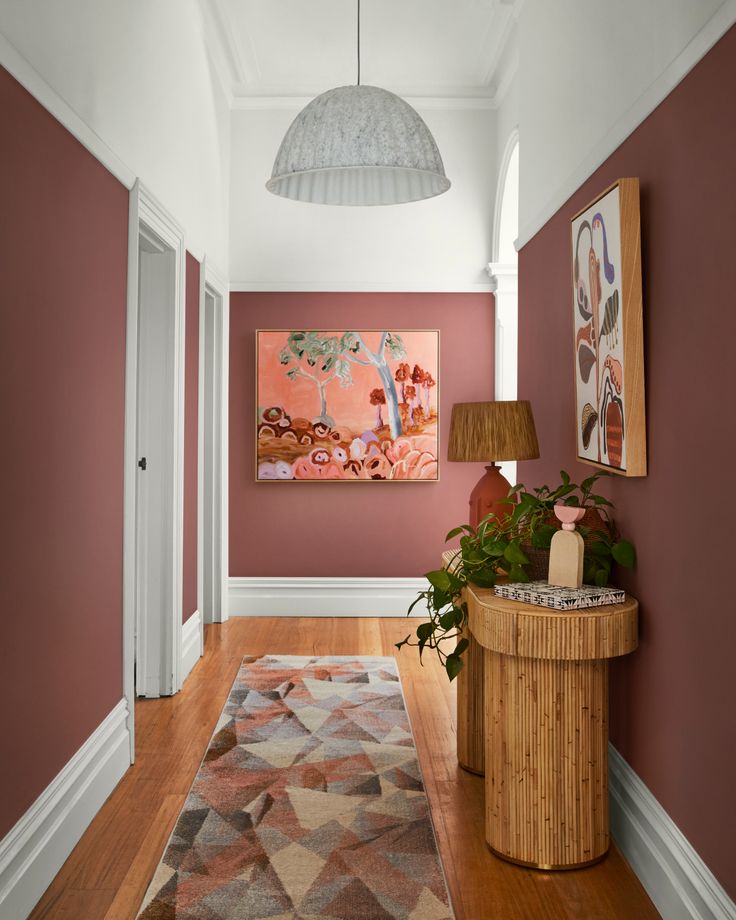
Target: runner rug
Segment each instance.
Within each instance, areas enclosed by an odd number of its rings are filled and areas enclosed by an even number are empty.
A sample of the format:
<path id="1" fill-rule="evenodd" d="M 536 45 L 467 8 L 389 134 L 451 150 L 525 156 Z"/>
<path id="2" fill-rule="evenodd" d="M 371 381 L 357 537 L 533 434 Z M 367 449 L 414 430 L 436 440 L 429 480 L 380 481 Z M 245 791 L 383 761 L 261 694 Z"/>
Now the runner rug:
<path id="1" fill-rule="evenodd" d="M 447 920 L 452 916 L 428 807 L 396 667 L 393 658 L 270 656 L 244 659 L 208 749 L 139 913 L 141 920 L 361 920 Z"/>

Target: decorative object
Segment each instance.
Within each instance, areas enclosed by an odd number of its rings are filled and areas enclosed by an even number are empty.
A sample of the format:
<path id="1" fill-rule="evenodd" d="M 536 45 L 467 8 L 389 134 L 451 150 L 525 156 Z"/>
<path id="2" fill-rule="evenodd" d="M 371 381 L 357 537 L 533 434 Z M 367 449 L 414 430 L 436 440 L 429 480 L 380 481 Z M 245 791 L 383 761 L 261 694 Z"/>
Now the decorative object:
<path id="1" fill-rule="evenodd" d="M 551 539 L 548 583 L 552 586 L 567 588 L 581 588 L 583 575 L 584 541 L 574 524 L 582 519 L 586 511 L 583 507 L 568 506 L 559 503 L 554 506 L 554 514 L 561 523 L 561 528 Z"/>
<path id="2" fill-rule="evenodd" d="M 602 859 L 609 847 L 607 751 L 608 743 L 608 658 L 631 653 L 637 646 L 637 601 L 626 595 L 623 602 L 581 611 L 557 611 L 510 600 L 468 584 L 465 594 L 468 608 L 468 630 L 482 648 L 486 683 L 475 683 L 464 697 L 458 696 L 458 740 L 461 725 L 476 733 L 474 744 L 485 748 L 485 792 L 486 840 L 493 853 L 510 861 L 545 870 L 578 868 Z M 485 723 L 472 719 L 472 711 L 486 711 Z M 473 704 L 470 713 L 464 708 L 468 699 Z"/>
<path id="3" fill-rule="evenodd" d="M 639 180 L 635 178 L 620 179 L 572 218 L 573 284 L 577 459 L 626 476 L 646 476 L 646 448 L 639 194 Z"/>
<path id="4" fill-rule="evenodd" d="M 613 506 L 609 500 L 593 491 L 599 479 L 609 474 L 599 471 L 578 485 L 572 482 L 568 473 L 561 471 L 561 484 L 552 490 L 547 485 L 529 491 L 520 483 L 510 491 L 508 500 L 511 511 L 500 516 L 490 514 L 475 528 L 470 525 L 457 526 L 447 534 L 446 542 L 460 536 L 460 548 L 444 558 L 445 563 L 451 558 L 452 564 L 426 574 L 428 589 L 419 593 L 409 609 L 409 614 L 420 602 L 426 606 L 429 619 L 415 629 L 415 639 L 410 635 L 397 644 L 398 648 L 408 645 L 418 646 L 420 658 L 426 648 L 435 651 L 452 681 L 463 668 L 463 654 L 472 646 L 465 630 L 467 623 L 467 607 L 463 599 L 463 591 L 471 583 L 481 588 L 492 588 L 500 576 L 509 578 L 511 582 L 529 582 L 530 560 L 525 551 L 527 544 L 539 550 L 548 550 L 554 535 L 558 532 L 554 509 L 559 502 L 577 509 L 583 508 L 595 521 L 595 526 L 579 526 L 579 532 L 585 543 L 583 566 L 584 581 L 603 588 L 607 585 L 614 562 L 625 567 L 633 567 L 636 551 L 631 543 L 620 538 L 611 514 Z"/>
<path id="5" fill-rule="evenodd" d="M 531 405 L 528 401 L 496 401 L 492 402 L 460 403 L 453 406 L 449 437 L 448 460 L 458 462 L 492 462 L 470 494 L 470 524 L 475 528 L 488 513 L 499 515 L 509 512 L 508 504 L 502 504 L 507 499 L 511 486 L 501 473 L 496 461 L 537 459 L 539 452 Z"/>
<path id="6" fill-rule="evenodd" d="M 494 591 L 497 596 L 557 610 L 581 609 L 623 602 L 625 598 L 625 592 L 619 589 L 609 588 L 601 588 L 586 585 L 575 588 L 560 587 L 541 580 L 527 583 L 510 583 L 496 584 Z"/>
<path id="7" fill-rule="evenodd" d="M 241 920 L 262 920 L 267 917 L 389 918 L 450 920 L 452 916 L 408 718 L 393 658 L 264 656 L 244 660 L 139 915 L 142 920 L 179 916 L 237 917 Z"/>
<path id="8" fill-rule="evenodd" d="M 319 331 L 259 330 L 256 334 L 256 473 L 258 481 L 436 481 L 439 477 L 438 463 L 439 361 L 439 334 L 437 330 L 407 330 Z"/>
<path id="9" fill-rule="evenodd" d="M 423 119 L 406 101 L 385 89 L 360 84 L 360 0 L 358 0 L 357 85 L 334 88 L 316 97 L 296 117 L 287 131 L 276 157 L 271 178 L 266 184 L 267 189 L 277 195 L 299 201 L 336 205 L 384 205 L 410 202 L 437 196 L 447 191 L 450 187 L 436 142 Z"/>

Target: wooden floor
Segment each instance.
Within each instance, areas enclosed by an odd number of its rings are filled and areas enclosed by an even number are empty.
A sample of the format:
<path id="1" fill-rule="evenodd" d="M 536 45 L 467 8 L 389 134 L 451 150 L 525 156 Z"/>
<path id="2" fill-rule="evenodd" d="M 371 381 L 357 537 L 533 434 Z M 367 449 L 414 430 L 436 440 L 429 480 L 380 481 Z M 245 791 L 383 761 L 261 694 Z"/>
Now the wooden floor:
<path id="1" fill-rule="evenodd" d="M 110 797 L 32 913 L 31 920 L 133 920 L 188 791 L 243 656 L 268 653 L 393 655 L 393 644 L 410 630 L 405 619 L 239 618 L 220 626 L 206 627 L 205 654 L 190 675 L 182 692 L 175 697 L 140 701 L 136 707 L 136 762 Z M 433 660 L 420 668 L 414 649 L 404 649 L 397 658 L 446 873 L 457 920 L 557 920 L 561 918 L 643 920 L 659 916 L 631 870 L 614 847 L 602 864 L 583 870 L 549 874 L 517 867 L 497 859 L 485 847 L 483 821 L 483 780 L 459 769 L 455 759 L 454 690 Z"/>

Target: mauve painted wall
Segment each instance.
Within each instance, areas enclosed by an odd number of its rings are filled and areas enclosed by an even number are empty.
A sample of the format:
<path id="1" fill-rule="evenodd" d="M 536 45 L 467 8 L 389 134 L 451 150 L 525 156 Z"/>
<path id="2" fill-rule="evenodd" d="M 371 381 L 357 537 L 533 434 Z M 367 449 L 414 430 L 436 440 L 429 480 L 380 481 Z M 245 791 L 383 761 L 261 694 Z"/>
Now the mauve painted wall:
<path id="1" fill-rule="evenodd" d="M 186 255 L 185 304 L 186 308 L 185 327 L 185 400 L 184 495 L 183 546 L 183 577 L 182 618 L 185 623 L 197 609 L 198 603 L 197 597 L 198 499 L 198 418 L 199 328 L 200 264 L 188 251 Z"/>
<path id="2" fill-rule="evenodd" d="M 493 399 L 494 373 L 494 306 L 491 294 L 457 293 L 233 293 L 230 300 L 230 572 L 234 576 L 418 576 L 438 565 L 445 534 L 452 526 L 467 519 L 469 492 L 484 470 L 481 465 L 446 462 L 450 414 L 453 402 Z M 258 483 L 254 482 L 255 376 L 255 330 L 259 328 L 293 329 L 440 328 L 440 409 L 441 447 L 440 482 L 431 483 Z"/>
<path id="3" fill-rule="evenodd" d="M 128 192 L 4 70 L 0 69 L 0 276 L 0 392 L 2 400 L 2 442 L 0 470 L 3 492 L 0 543 L 3 624 L 0 651 L 0 722 L 2 726 L 0 832 L 2 838 L 122 697 L 122 567 L 124 390 L 128 208 Z"/>
<path id="4" fill-rule="evenodd" d="M 641 182 L 642 244 L 649 476 L 641 479 L 614 479 L 609 490 L 617 505 L 621 527 L 637 544 L 639 559 L 636 573 L 619 579 L 642 602 L 639 651 L 613 664 L 611 699 L 611 739 L 687 837 L 729 893 L 736 898 L 736 712 L 733 677 L 736 642 L 736 610 L 729 582 L 734 562 L 734 519 L 733 460 L 736 450 L 733 371 L 736 336 L 736 120 L 732 101 L 736 78 L 736 29 L 732 29 L 687 77 L 520 252 L 520 393 L 532 401 L 543 458 L 521 465 L 520 479 L 533 483 L 551 480 L 563 466 L 581 478 L 593 470 L 574 461 L 574 420 L 570 217 L 617 177 L 638 176 Z"/>

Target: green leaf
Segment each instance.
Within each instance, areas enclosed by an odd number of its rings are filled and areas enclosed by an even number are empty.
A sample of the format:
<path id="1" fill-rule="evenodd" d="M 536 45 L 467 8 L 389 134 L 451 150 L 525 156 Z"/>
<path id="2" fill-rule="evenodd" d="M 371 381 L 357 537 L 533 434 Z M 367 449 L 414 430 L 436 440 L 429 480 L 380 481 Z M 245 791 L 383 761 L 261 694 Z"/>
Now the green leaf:
<path id="1" fill-rule="evenodd" d="M 455 608 L 440 616 L 439 623 L 443 630 L 449 631 L 451 629 L 456 625 Z"/>
<path id="2" fill-rule="evenodd" d="M 473 574 L 473 581 L 478 587 L 485 588 L 489 588 L 494 587 L 496 580 L 496 574 L 491 569 Z"/>
<path id="3" fill-rule="evenodd" d="M 546 549 L 550 547 L 551 541 L 555 533 L 557 532 L 557 528 L 551 525 L 541 525 L 532 535 L 531 540 L 532 544 L 535 548 Z"/>
<path id="4" fill-rule="evenodd" d="M 431 609 L 437 612 L 441 610 L 452 601 L 452 594 L 448 591 L 442 591 L 435 589 L 431 594 Z"/>
<path id="5" fill-rule="evenodd" d="M 588 544 L 587 548 L 595 557 L 604 558 L 610 556 L 611 552 L 611 548 L 603 539 L 595 539 Z"/>
<path id="6" fill-rule="evenodd" d="M 608 582 L 608 574 L 609 574 L 605 568 L 600 568 L 595 574 L 594 578 L 596 586 L 603 587 L 607 586 Z"/>
<path id="7" fill-rule="evenodd" d="M 450 681 L 454 680 L 462 669 L 464 662 L 457 654 L 451 654 L 447 656 L 445 663 L 446 672 Z"/>
<path id="8" fill-rule="evenodd" d="M 417 637 L 420 641 L 425 642 L 430 638 L 435 628 L 435 624 L 431 622 L 426 622 L 419 625 L 416 630 Z"/>
<path id="9" fill-rule="evenodd" d="M 525 570 L 519 564 L 513 564 L 509 572 L 509 578 L 512 583 L 521 582 L 525 583 L 530 580 Z"/>
<path id="10" fill-rule="evenodd" d="M 504 558 L 510 563 L 519 565 L 528 564 L 529 560 L 520 547 L 518 541 L 511 541 L 504 552 Z"/>
<path id="11" fill-rule="evenodd" d="M 488 554 L 488 555 L 495 558 L 503 556 L 509 544 L 508 541 L 500 538 L 495 538 L 484 542 L 482 549 Z"/>
<path id="12" fill-rule="evenodd" d="M 435 589 L 442 591 L 449 591 L 451 586 L 449 573 L 444 568 L 426 573 L 425 577 Z"/>
<path id="13" fill-rule="evenodd" d="M 454 654 L 458 656 L 462 655 L 469 646 L 469 640 L 466 638 L 462 638 L 457 644 Z"/>
<path id="14" fill-rule="evenodd" d="M 633 545 L 627 541 L 623 540 L 614 544 L 612 548 L 612 554 L 615 561 L 626 568 L 631 568 L 635 563 L 635 550 Z"/>
<path id="15" fill-rule="evenodd" d="M 407 636 L 407 637 L 399 642 L 395 643 L 395 647 L 400 650 L 402 647 L 410 642 L 410 635 Z"/>
<path id="16" fill-rule="evenodd" d="M 462 533 L 463 533 L 463 526 L 458 526 L 460 527 L 456 527 L 449 531 L 444 541 L 447 542 Z"/>

